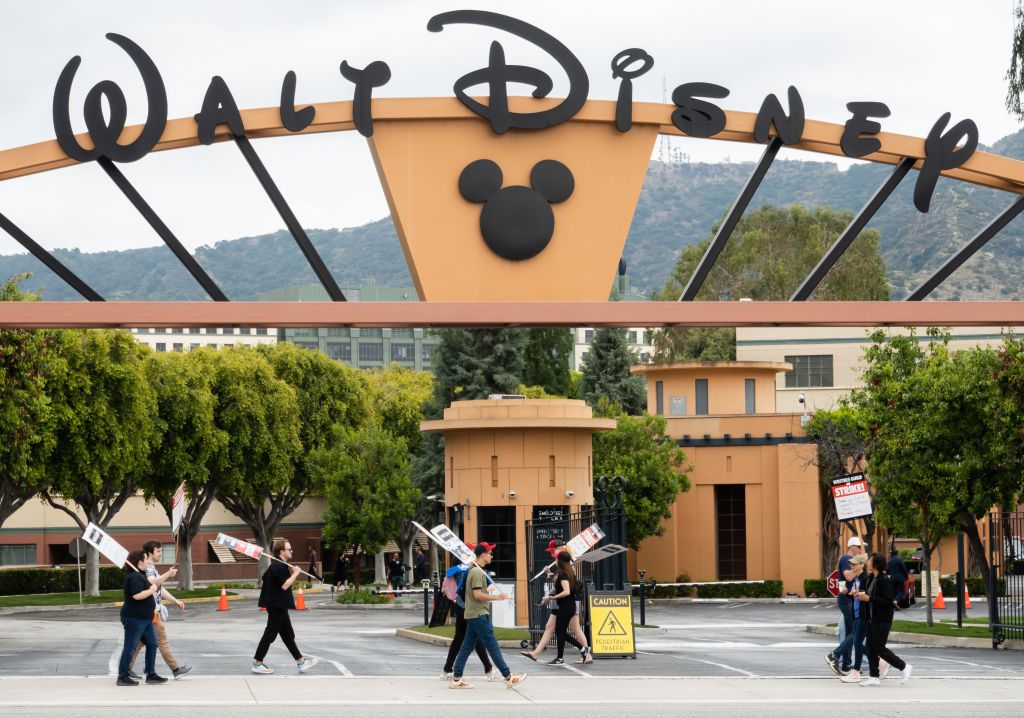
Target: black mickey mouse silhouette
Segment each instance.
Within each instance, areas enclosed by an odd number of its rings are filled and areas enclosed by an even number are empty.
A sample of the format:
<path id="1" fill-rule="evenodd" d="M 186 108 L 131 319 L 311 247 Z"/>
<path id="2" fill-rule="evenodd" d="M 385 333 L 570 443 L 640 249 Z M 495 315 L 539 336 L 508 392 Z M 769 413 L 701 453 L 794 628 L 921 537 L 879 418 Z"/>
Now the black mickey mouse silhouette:
<path id="1" fill-rule="evenodd" d="M 543 160 L 535 164 L 530 175 L 531 188 L 516 186 L 502 188 L 503 174 L 499 166 L 492 160 L 481 158 L 464 167 L 459 179 L 459 191 L 467 201 L 484 204 L 480 221 L 481 232 L 488 247 L 501 257 L 510 260 L 526 260 L 539 254 L 550 242 L 554 229 L 554 216 L 550 204 L 563 202 L 571 196 L 574 190 L 574 179 L 570 170 L 563 164 L 555 160 Z"/>

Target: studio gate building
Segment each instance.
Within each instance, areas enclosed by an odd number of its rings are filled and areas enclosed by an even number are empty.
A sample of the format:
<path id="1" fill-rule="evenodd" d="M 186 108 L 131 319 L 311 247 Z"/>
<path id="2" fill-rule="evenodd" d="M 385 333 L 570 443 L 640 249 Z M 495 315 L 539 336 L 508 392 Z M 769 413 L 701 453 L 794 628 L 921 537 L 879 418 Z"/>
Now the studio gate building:
<path id="1" fill-rule="evenodd" d="M 86 95 L 86 133 L 73 133 L 69 102 L 80 58 L 69 61 L 55 85 L 53 105 L 55 140 L 0 151 L 0 182 L 85 162 L 96 162 L 212 299 L 206 302 L 108 302 L 32 238 L 31 217 L 23 228 L 0 214 L 0 226 L 88 301 L 0 303 L 0 328 L 151 327 L 401 328 L 523 326 L 618 327 L 723 326 L 937 326 L 1024 325 L 1020 303 L 922 301 L 1024 209 L 1024 163 L 977 150 L 978 129 L 973 121 L 942 115 L 918 137 L 883 132 L 881 123 L 891 110 L 881 102 L 850 102 L 850 118 L 842 124 L 809 120 L 798 88 L 789 87 L 784 101 L 769 92 L 757 112 L 729 111 L 719 105 L 730 90 L 708 82 L 686 81 L 673 88 L 670 104 L 633 102 L 632 87 L 653 67 L 653 58 L 639 47 L 609 52 L 610 69 L 620 88 L 616 101 L 589 100 L 589 74 L 567 45 L 529 23 L 484 11 L 454 11 L 430 17 L 425 29 L 443 34 L 451 25 L 468 25 L 494 36 L 513 34 L 551 56 L 569 81 L 566 98 L 551 98 L 552 78 L 539 69 L 507 62 L 504 47 L 495 39 L 488 58 L 466 58 L 470 71 L 454 81 L 454 98 L 382 98 L 392 72 L 382 60 L 359 67 L 343 61 L 341 74 L 353 89 L 352 100 L 296 105 L 296 75 L 284 76 L 280 106 L 242 110 L 223 78 L 213 77 L 197 115 L 168 120 L 166 94 L 157 63 L 134 41 L 119 35 L 107 35 L 138 66 L 150 105 L 144 125 L 125 127 L 125 95 L 113 81 L 98 84 Z M 649 409 L 657 411 L 661 381 L 667 405 L 684 398 L 696 415 L 669 421 L 696 461 L 694 492 L 678 501 L 670 535 L 640 551 L 648 569 L 672 578 L 672 567 L 699 575 L 736 573 L 743 563 L 749 579 L 779 571 L 787 587 L 814 574 L 802 547 L 818 542 L 812 524 L 786 512 L 810 478 L 794 467 L 811 451 L 759 386 L 762 378 L 773 385 L 778 366 L 724 366 L 703 377 L 701 367 L 676 366 L 648 370 Z M 330 302 L 232 302 L 121 169 L 151 153 L 220 142 L 234 143 L 282 218 Z M 709 273 L 782 147 L 891 165 L 892 171 L 787 302 L 717 302 L 701 293 Z M 256 151 L 260 138 L 354 130 L 366 137 L 420 302 L 349 302 Z M 764 151 L 677 302 L 607 302 L 637 200 L 658 134 L 761 144 Z M 902 302 L 815 302 L 817 286 L 900 183 L 914 178 L 914 206 L 927 213 L 940 176 L 1006 191 L 1007 206 Z M 764 538 L 764 554 L 715 559 L 726 543 L 712 543 L 711 525 L 733 520 L 723 507 L 736 505 L 738 484 L 744 484 L 744 531 Z M 760 482 L 705 480 L 705 435 L 734 475 L 760 473 Z M 453 470 L 445 482 L 480 481 L 492 455 L 471 479 Z M 534 87 L 533 97 L 508 97 L 510 82 Z M 700 379 L 707 379 L 708 415 L 698 414 Z M 753 419 L 746 413 L 747 378 L 755 381 Z M 693 383 L 694 393 L 673 387 L 675 382 Z M 712 411 L 719 395 L 731 408 Z M 800 576 L 785 574 L 790 563 L 798 564 Z M 450 500 L 466 492 L 453 485 Z M 478 538 L 468 523 L 466 539 Z M 482 87 L 485 99 L 468 94 Z"/>

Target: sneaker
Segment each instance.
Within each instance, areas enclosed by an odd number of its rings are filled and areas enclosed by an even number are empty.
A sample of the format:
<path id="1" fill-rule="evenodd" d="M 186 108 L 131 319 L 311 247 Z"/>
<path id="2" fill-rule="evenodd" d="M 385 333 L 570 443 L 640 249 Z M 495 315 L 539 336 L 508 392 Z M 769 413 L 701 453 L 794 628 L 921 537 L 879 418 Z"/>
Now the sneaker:
<path id="1" fill-rule="evenodd" d="M 557 657 L 547 662 L 548 665 L 563 665 L 564 663 L 564 659 L 559 657 Z"/>
<path id="2" fill-rule="evenodd" d="M 116 686 L 135 686 L 139 685 L 139 681 L 134 679 L 130 677 L 121 677 L 119 676 L 116 682 Z"/>
<path id="3" fill-rule="evenodd" d="M 141 681 L 142 677 L 138 674 L 136 674 L 133 670 L 129 670 L 128 674 L 130 678 L 136 681 Z"/>
<path id="4" fill-rule="evenodd" d="M 472 689 L 474 686 L 463 678 L 456 679 L 453 677 L 449 684 L 449 689 Z"/>
<path id="5" fill-rule="evenodd" d="M 168 682 L 167 678 L 154 673 L 152 673 L 147 675 L 145 681 L 147 685 L 154 685 L 163 684 Z"/>
<path id="6" fill-rule="evenodd" d="M 193 665 L 186 664 L 172 670 L 174 681 L 184 677 L 188 675 L 195 670 Z"/>
<path id="7" fill-rule="evenodd" d="M 453 680 L 453 673 L 449 672 L 443 672 L 439 675 L 441 680 L 449 681 Z"/>
<path id="8" fill-rule="evenodd" d="M 319 662 L 319 658 L 315 657 L 304 657 L 300 663 L 298 663 L 298 670 L 300 673 L 304 673 L 316 666 Z"/>
<path id="9" fill-rule="evenodd" d="M 517 686 L 526 680 L 527 676 L 526 672 L 518 675 L 512 674 L 505 678 L 505 682 L 506 688 L 511 689 Z"/>
<path id="10" fill-rule="evenodd" d="M 870 677 L 860 682 L 860 686 L 865 687 L 880 686 L 881 682 L 879 678 L 875 677 Z"/>
<path id="11" fill-rule="evenodd" d="M 845 667 L 840 667 L 838 671 L 839 675 L 841 676 L 845 676 L 850 673 L 851 669 L 850 665 Z"/>
<path id="12" fill-rule="evenodd" d="M 493 682 L 501 679 L 500 673 L 493 669 L 491 671 L 485 672 L 486 680 L 489 682 Z"/>
<path id="13" fill-rule="evenodd" d="M 911 676 L 912 668 L 911 664 L 906 664 L 902 672 L 901 684 L 904 685 L 908 682 Z"/>
<path id="14" fill-rule="evenodd" d="M 860 671 L 856 670 L 851 670 L 845 675 L 841 677 L 841 682 L 846 683 L 857 683 L 861 682 L 861 675 Z"/>
<path id="15" fill-rule="evenodd" d="M 271 674 L 274 672 L 273 669 L 266 665 L 265 663 L 253 661 L 251 668 L 251 673 L 262 674 Z"/>
<path id="16" fill-rule="evenodd" d="M 892 665 L 884 661 L 880 661 L 880 679 L 883 680 L 885 679 Z"/>
<path id="17" fill-rule="evenodd" d="M 832 671 L 838 675 L 840 675 L 840 672 L 838 662 L 834 654 L 830 652 L 824 658 L 825 663 Z"/>

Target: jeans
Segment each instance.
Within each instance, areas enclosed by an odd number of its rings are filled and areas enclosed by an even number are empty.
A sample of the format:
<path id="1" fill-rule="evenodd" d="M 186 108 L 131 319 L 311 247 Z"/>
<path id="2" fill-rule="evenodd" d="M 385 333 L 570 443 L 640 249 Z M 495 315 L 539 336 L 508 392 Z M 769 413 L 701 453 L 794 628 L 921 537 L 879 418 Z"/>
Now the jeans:
<path id="1" fill-rule="evenodd" d="M 443 671 L 447 673 L 452 673 L 455 660 L 464 642 L 467 629 L 467 623 L 464 617 L 464 610 L 454 605 L 453 612 L 455 614 L 456 620 L 454 637 L 449 649 Z M 492 664 L 488 657 L 486 650 L 482 644 L 478 642 L 474 648 L 483 665 L 485 673 L 489 673 L 492 669 Z"/>
<path id="2" fill-rule="evenodd" d="M 491 616 L 487 614 L 480 617 L 466 620 L 467 628 L 464 640 L 455 661 L 453 674 L 455 679 L 461 679 L 469 655 L 474 649 L 478 641 L 485 647 L 495 665 L 503 677 L 508 678 L 511 674 L 511 670 L 505 662 L 494 634 Z"/>
<path id="3" fill-rule="evenodd" d="M 121 620 L 124 627 L 124 644 L 119 663 L 119 678 L 128 678 L 131 660 L 137 644 L 141 641 L 146 647 L 144 663 L 144 668 L 146 676 L 155 673 L 155 664 L 157 649 L 157 639 L 151 618 L 136 618 L 124 616 Z"/>
<path id="4" fill-rule="evenodd" d="M 288 609 L 282 608 L 267 608 L 267 624 L 256 651 L 254 658 L 257 662 L 262 662 L 266 655 L 272 642 L 279 636 L 295 660 L 299 661 L 303 657 L 296 644 L 294 631 L 291 625 Z"/>
<path id="5" fill-rule="evenodd" d="M 157 640 L 159 652 L 167 666 L 173 671 L 177 670 L 179 664 L 171 651 L 167 637 L 164 620 L 160 617 L 157 617 L 156 622 L 153 626 Z M 136 646 L 130 660 L 129 669 L 133 668 L 138 655 L 145 644 L 140 641 Z"/>
<path id="6" fill-rule="evenodd" d="M 865 645 L 868 627 L 868 622 L 866 616 L 866 607 L 861 605 L 859 614 L 855 620 L 854 635 L 855 633 L 854 648 L 854 659 L 851 667 L 859 672 L 861 669 L 863 657 L 866 651 L 866 645 Z"/>
<path id="7" fill-rule="evenodd" d="M 892 622 L 877 623 L 872 621 L 868 627 L 868 654 L 870 677 L 879 677 L 879 658 L 884 659 L 892 666 L 901 671 L 906 668 L 906 663 L 892 652 L 886 645 Z"/>
<path id="8" fill-rule="evenodd" d="M 849 596 L 841 594 L 837 600 L 838 606 L 841 612 L 845 627 L 845 637 L 834 650 L 833 653 L 841 662 L 841 666 L 845 668 L 849 667 L 851 650 L 856 639 L 854 625 L 853 604 L 852 600 Z"/>

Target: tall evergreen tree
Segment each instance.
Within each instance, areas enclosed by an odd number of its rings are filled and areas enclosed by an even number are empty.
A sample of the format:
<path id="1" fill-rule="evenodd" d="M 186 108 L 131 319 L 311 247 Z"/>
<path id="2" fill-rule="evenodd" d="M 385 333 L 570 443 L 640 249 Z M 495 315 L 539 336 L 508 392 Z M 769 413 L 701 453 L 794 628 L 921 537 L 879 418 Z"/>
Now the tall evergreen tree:
<path id="1" fill-rule="evenodd" d="M 524 385 L 542 387 L 548 395 L 570 397 L 571 381 L 570 359 L 572 355 L 574 343 L 572 330 L 567 328 L 537 328 L 528 330 L 524 354 L 524 365 L 521 380 Z"/>
<path id="2" fill-rule="evenodd" d="M 603 396 L 630 415 L 639 415 L 644 411 L 646 404 L 645 380 L 640 376 L 630 376 L 630 367 L 638 362 L 628 345 L 626 330 L 618 328 L 603 328 L 595 330 L 588 354 L 583 362 L 581 387 L 582 398 L 595 408 Z"/>

